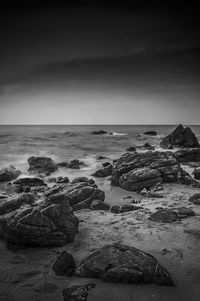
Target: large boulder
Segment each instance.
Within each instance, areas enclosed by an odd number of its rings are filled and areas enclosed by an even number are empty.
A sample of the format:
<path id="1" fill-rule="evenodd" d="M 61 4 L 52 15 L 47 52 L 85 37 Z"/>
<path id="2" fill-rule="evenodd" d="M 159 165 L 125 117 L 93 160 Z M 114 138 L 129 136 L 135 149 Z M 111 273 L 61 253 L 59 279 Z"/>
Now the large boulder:
<path id="1" fill-rule="evenodd" d="M 162 148 L 170 148 L 171 146 L 180 147 L 191 148 L 200 147 L 199 143 L 195 135 L 189 127 L 185 127 L 185 129 L 182 124 L 179 124 L 174 131 L 163 139 L 160 144 Z"/>
<path id="2" fill-rule="evenodd" d="M 195 162 L 200 162 L 200 148 L 193 148 L 189 149 L 183 149 L 176 152 L 175 153 L 174 155 L 177 160 L 182 163 Z"/>
<path id="3" fill-rule="evenodd" d="M 0 182 L 4 182 L 11 181 L 17 178 L 21 173 L 21 171 L 16 169 L 14 166 L 10 165 L 10 166 L 0 169 Z"/>
<path id="4" fill-rule="evenodd" d="M 9 214 L 4 215 L 0 220 L 0 236 L 2 240 L 8 243 L 23 246 L 61 246 L 73 241 L 75 236 L 78 231 L 78 226 L 79 222 L 77 217 L 73 213 L 66 196 L 59 194 L 61 195 L 56 195 L 47 202 L 45 201 L 39 205 L 34 207 L 27 205 Z"/>
<path id="5" fill-rule="evenodd" d="M 111 163 L 107 164 L 109 165 L 103 166 L 102 167 L 102 168 L 93 173 L 93 176 L 96 177 L 106 177 L 111 175 L 112 173 L 113 167 Z"/>
<path id="6" fill-rule="evenodd" d="M 33 195 L 26 193 L 23 194 L 17 197 L 12 197 L 5 201 L 1 203 L 0 204 L 0 215 L 4 215 L 5 214 L 13 211 L 19 208 L 24 205 L 28 205 L 26 204 L 32 205 L 34 203 L 35 199 Z"/>
<path id="7" fill-rule="evenodd" d="M 28 161 L 30 168 L 29 166 L 28 172 L 32 173 L 43 174 L 48 175 L 57 170 L 57 168 L 58 168 L 56 164 L 51 158 L 47 157 L 35 157 L 33 156 L 29 158 Z"/>
<path id="8" fill-rule="evenodd" d="M 148 189 L 155 185 L 155 184 L 162 183 L 176 182 L 177 183 L 199 185 L 190 175 L 181 168 L 180 164 L 171 152 L 149 152 L 143 153 L 126 153 L 116 161 L 114 166 L 112 175 L 111 180 L 112 185 L 121 187 L 121 188 L 132 191 L 140 191 L 144 188 Z"/>
<path id="9" fill-rule="evenodd" d="M 121 244 L 115 243 L 116 244 L 107 245 L 99 249 L 84 259 L 80 264 L 76 270 L 76 275 L 80 277 L 87 278 L 99 278 L 104 281 L 109 282 L 134 283 L 154 283 L 159 285 L 163 285 L 174 286 L 173 282 L 169 274 L 157 261 L 153 256 L 140 250 L 133 247 L 127 246 Z"/>

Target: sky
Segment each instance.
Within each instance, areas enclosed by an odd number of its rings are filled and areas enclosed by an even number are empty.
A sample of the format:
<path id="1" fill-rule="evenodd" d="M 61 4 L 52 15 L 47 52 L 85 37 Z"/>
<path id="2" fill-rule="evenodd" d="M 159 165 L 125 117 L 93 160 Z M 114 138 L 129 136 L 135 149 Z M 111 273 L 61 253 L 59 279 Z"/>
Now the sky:
<path id="1" fill-rule="evenodd" d="M 189 1 L 185 4 L 160 4 L 156 1 L 148 1 L 148 5 L 143 1 L 105 1 L 101 0 L 85 1 L 49 1 L 29 0 L 26 5 L 21 1 L 16 1 L 14 5 L 9 1 L 2 2 L 0 9 L 0 36 L 1 40 L 0 55 L 0 124 L 175 124 L 179 123 L 188 124 L 200 124 L 200 31 L 198 11 Z"/>

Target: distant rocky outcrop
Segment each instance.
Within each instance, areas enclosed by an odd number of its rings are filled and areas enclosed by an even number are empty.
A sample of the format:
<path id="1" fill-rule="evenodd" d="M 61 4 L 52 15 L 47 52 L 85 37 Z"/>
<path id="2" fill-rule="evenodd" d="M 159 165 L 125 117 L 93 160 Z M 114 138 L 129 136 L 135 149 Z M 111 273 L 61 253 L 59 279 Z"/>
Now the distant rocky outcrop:
<path id="1" fill-rule="evenodd" d="M 108 132 L 103 130 L 98 130 L 100 131 L 95 131 L 91 132 L 91 134 L 96 135 L 101 135 L 108 134 Z"/>
<path id="2" fill-rule="evenodd" d="M 175 182 L 173 183 L 192 184 L 197 186 L 200 184 L 192 178 L 188 173 L 181 168 L 180 164 L 176 158 L 174 158 L 173 154 L 169 152 L 149 152 L 143 153 L 137 153 L 137 152 L 125 154 L 115 162 L 112 174 L 111 181 L 112 185 L 120 187 L 127 190 L 140 192 L 144 188 L 148 189 L 157 184 L 164 183 Z"/>
<path id="3" fill-rule="evenodd" d="M 103 163 L 102 166 L 102 168 L 98 170 L 95 173 L 91 174 L 95 177 L 106 177 L 111 175 L 112 173 L 113 168 L 112 164 L 108 162 L 108 164 Z"/>
<path id="4" fill-rule="evenodd" d="M 193 148 L 200 147 L 199 143 L 195 135 L 192 131 L 191 128 L 187 127 L 184 128 L 182 124 L 179 124 L 174 131 L 163 139 L 160 144 L 162 148 L 170 148 L 171 146 L 189 148 Z"/>
<path id="5" fill-rule="evenodd" d="M 29 158 L 28 161 L 30 168 L 29 166 L 28 172 L 33 173 L 48 175 L 49 175 L 53 172 L 57 170 L 57 168 L 58 168 L 56 164 L 51 158 L 47 157 L 33 157 L 33 156 Z"/>
<path id="6" fill-rule="evenodd" d="M 4 182 L 11 181 L 17 178 L 21 173 L 21 171 L 16 169 L 13 165 L 10 165 L 10 166 L 0 169 L 0 182 Z"/>
<path id="7" fill-rule="evenodd" d="M 144 135 L 155 136 L 157 135 L 157 132 L 152 130 L 153 131 L 148 131 L 144 132 Z"/>
<path id="8" fill-rule="evenodd" d="M 172 286 L 174 285 L 169 273 L 161 266 L 153 256 L 140 250 L 133 247 L 127 246 L 121 244 L 115 243 L 116 244 L 107 245 L 99 249 L 84 259 L 80 264 L 76 270 L 76 275 L 80 277 L 87 278 L 99 278 L 104 281 L 107 282 L 136 283 L 154 283 L 158 285 L 165 285 Z"/>

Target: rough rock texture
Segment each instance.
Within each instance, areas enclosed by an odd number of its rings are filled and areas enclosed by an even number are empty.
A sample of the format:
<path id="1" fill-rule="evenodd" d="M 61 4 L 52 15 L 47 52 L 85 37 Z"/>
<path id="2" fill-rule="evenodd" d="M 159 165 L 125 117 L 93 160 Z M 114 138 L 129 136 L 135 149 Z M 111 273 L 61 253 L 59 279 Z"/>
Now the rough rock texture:
<path id="1" fill-rule="evenodd" d="M 136 147 L 132 146 L 128 147 L 126 150 L 129 152 L 135 152 L 136 151 Z"/>
<path id="2" fill-rule="evenodd" d="M 32 173 L 43 174 L 48 175 L 57 170 L 57 166 L 55 162 L 50 158 L 46 157 L 33 157 L 33 156 L 29 158 L 28 161 L 30 168 L 29 166 L 28 172 Z"/>
<path id="3" fill-rule="evenodd" d="M 191 148 L 200 147 L 199 143 L 195 135 L 189 127 L 185 127 L 185 129 L 182 124 L 179 124 L 174 131 L 163 139 L 160 144 L 162 148 L 168 148 L 172 146 L 179 147 Z"/>
<path id="4" fill-rule="evenodd" d="M 182 163 L 193 162 L 200 162 L 200 149 L 196 148 L 197 149 L 183 149 L 176 152 L 175 153 L 174 155 L 177 160 Z"/>
<path id="5" fill-rule="evenodd" d="M 86 177 L 77 177 L 73 179 L 71 183 L 74 184 L 75 183 L 84 182 L 88 183 L 92 185 L 93 184 L 95 184 L 95 181 L 93 179 L 89 179 Z"/>
<path id="6" fill-rule="evenodd" d="M 194 179 L 199 180 L 200 180 L 200 168 L 195 168 L 193 172 L 194 178 Z"/>
<path id="7" fill-rule="evenodd" d="M 90 206 L 90 209 L 95 210 L 110 210 L 110 205 L 101 201 L 97 200 L 93 200 Z"/>
<path id="8" fill-rule="evenodd" d="M 106 177 L 111 175 L 112 173 L 113 167 L 111 163 L 107 165 L 102 167 L 102 168 L 96 171 L 93 175 L 93 176 L 98 177 Z"/>
<path id="9" fill-rule="evenodd" d="M 88 283 L 90 284 L 80 285 L 75 285 L 68 288 L 64 289 L 62 293 L 64 298 L 64 301 L 87 301 L 88 291 L 95 287 L 97 285 L 93 283 Z"/>
<path id="10" fill-rule="evenodd" d="M 4 182 L 11 181 L 17 178 L 21 173 L 21 171 L 16 169 L 14 166 L 10 165 L 10 166 L 0 169 L 0 182 Z"/>
<path id="11" fill-rule="evenodd" d="M 157 132 L 155 131 L 146 131 L 144 134 L 144 135 L 155 136 L 157 135 Z"/>
<path id="12" fill-rule="evenodd" d="M 144 144 L 136 147 L 139 149 L 144 150 L 153 150 L 156 148 L 148 143 L 146 143 Z"/>
<path id="13" fill-rule="evenodd" d="M 33 195 L 24 193 L 18 197 L 13 197 L 7 200 L 2 203 L 0 203 L 0 215 L 4 215 L 5 214 L 13 211 L 19 208 L 24 205 L 28 205 L 27 204 L 31 205 L 33 204 L 35 199 Z"/>
<path id="14" fill-rule="evenodd" d="M 184 218 L 190 217 L 195 215 L 194 211 L 189 208 L 183 207 L 178 207 L 180 208 L 166 209 L 161 209 L 150 215 L 149 219 L 153 221 L 167 223 L 171 223 L 181 219 Z"/>
<path id="15" fill-rule="evenodd" d="M 115 244 L 107 245 L 99 249 L 87 257 L 81 262 L 76 271 L 76 275 L 80 277 L 89 278 L 99 278 L 107 282 L 137 283 L 154 283 L 160 285 L 166 285 L 173 286 L 173 282 L 169 274 L 157 261 L 153 256 L 138 249 L 120 244 Z"/>
<path id="16" fill-rule="evenodd" d="M 125 154 L 115 162 L 111 179 L 111 183 L 116 186 L 132 191 L 140 191 L 144 188 L 149 188 L 154 185 L 160 183 L 166 183 L 173 182 L 185 184 L 192 184 L 198 186 L 199 184 L 186 172 L 182 169 L 179 162 L 174 158 L 172 153 L 168 152 L 154 152 L 138 153 L 127 153 Z"/>
<path id="17" fill-rule="evenodd" d="M 189 201 L 196 205 L 200 205 L 200 193 L 197 193 L 195 194 L 189 198 Z"/>
<path id="18" fill-rule="evenodd" d="M 134 211 L 139 209 L 141 208 L 140 206 L 136 206 L 131 204 L 125 204 L 120 206 L 116 205 L 112 206 L 111 208 L 111 212 L 116 213 L 122 213 L 130 211 Z"/>
<path id="19" fill-rule="evenodd" d="M 60 275 L 68 277 L 73 275 L 73 274 L 75 270 L 75 262 L 73 257 L 72 254 L 71 254 L 66 251 L 62 251 L 62 253 L 58 255 L 58 256 L 52 267 L 52 268 L 56 275 Z"/>
<path id="20" fill-rule="evenodd" d="M 32 207 L 28 205 L 17 210 L 9 214 L 3 216 L 0 220 L 0 238 L 8 243 L 25 246 L 30 246 L 34 245 L 43 246 L 53 245 L 60 246 L 64 245 L 73 241 L 75 236 L 78 231 L 78 224 L 79 222 L 77 218 L 73 213 L 71 208 L 65 195 L 60 194 L 49 197 L 48 201 L 43 201 L 40 206 Z"/>
<path id="21" fill-rule="evenodd" d="M 33 177 L 24 177 L 26 178 L 21 178 L 14 181 L 13 184 L 16 185 L 20 185 L 24 187 L 28 186 L 32 187 L 39 186 L 46 186 L 45 182 L 41 179 Z"/>

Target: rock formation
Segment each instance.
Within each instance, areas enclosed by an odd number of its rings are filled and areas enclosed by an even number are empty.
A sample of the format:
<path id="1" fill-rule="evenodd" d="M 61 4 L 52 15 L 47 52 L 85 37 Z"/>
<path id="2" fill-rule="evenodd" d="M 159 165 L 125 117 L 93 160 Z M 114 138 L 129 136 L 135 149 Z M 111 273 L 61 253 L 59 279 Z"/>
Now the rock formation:
<path id="1" fill-rule="evenodd" d="M 29 166 L 28 172 L 33 173 L 48 175 L 57 170 L 57 168 L 58 168 L 56 164 L 51 158 L 45 157 L 33 157 L 33 156 L 29 158 L 28 161 L 30 168 Z"/>
<path id="2" fill-rule="evenodd" d="M 4 182 L 11 181 L 17 178 L 21 173 L 21 171 L 16 169 L 14 166 L 10 165 L 10 166 L 0 169 L 0 182 Z"/>

